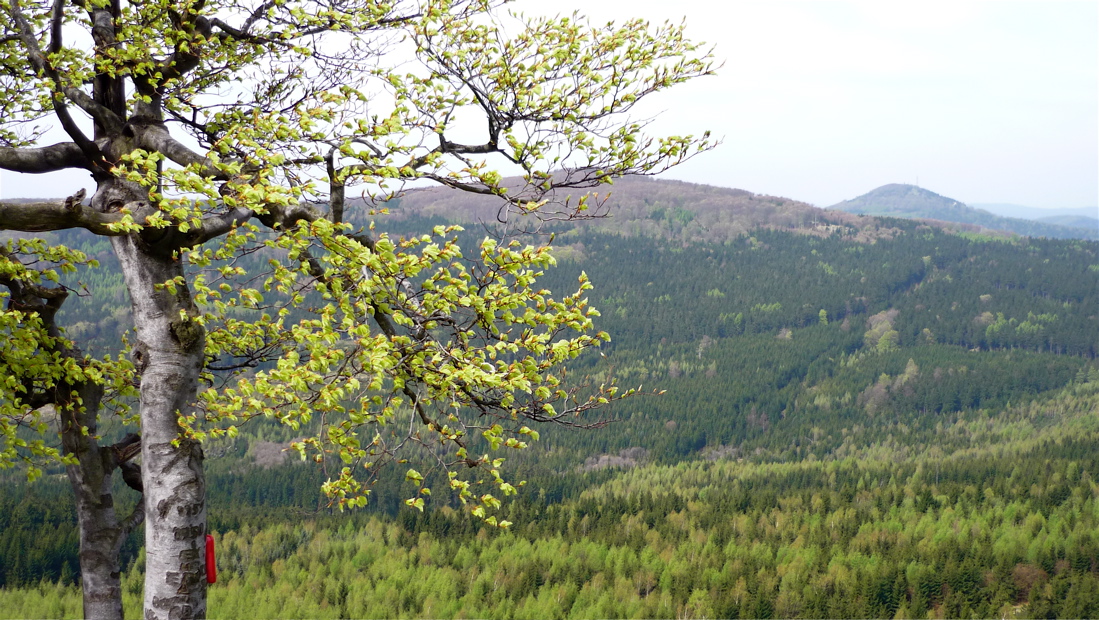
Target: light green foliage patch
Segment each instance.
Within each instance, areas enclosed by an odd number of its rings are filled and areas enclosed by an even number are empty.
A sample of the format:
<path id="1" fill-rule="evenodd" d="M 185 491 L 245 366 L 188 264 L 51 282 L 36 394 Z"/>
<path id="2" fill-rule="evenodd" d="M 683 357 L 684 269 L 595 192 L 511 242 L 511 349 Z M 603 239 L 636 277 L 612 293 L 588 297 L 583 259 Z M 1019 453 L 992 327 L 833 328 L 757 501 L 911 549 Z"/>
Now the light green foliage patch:
<path id="1" fill-rule="evenodd" d="M 466 259 L 455 235 L 461 228 L 438 226 L 429 234 L 398 239 L 382 234 L 367 245 L 343 232 L 349 227 L 318 220 L 265 242 L 290 257 L 310 257 L 294 269 L 278 262 L 259 288 L 211 286 L 199 277 L 195 297 L 207 311 L 198 319 L 210 327 L 207 354 L 213 358 L 247 358 L 266 353 L 269 360 L 262 369 L 239 373 L 233 386 L 209 388 L 200 394 L 203 412 L 183 419 L 188 432 L 199 438 L 232 434 L 237 426 L 261 415 L 298 429 L 320 419 L 322 434 L 304 437 L 294 445 L 302 458 L 324 463 L 331 457 L 340 467 L 323 486 L 339 507 L 365 505 L 370 492 L 361 479 L 415 446 L 430 455 L 429 465 L 447 471 L 450 488 L 473 514 L 493 524 L 507 526 L 490 514 L 501 506 L 496 496 L 514 495 L 516 488 L 501 475 L 504 459 L 471 453 L 471 439 L 484 439 L 490 451 L 524 449 L 539 435 L 525 425 L 535 421 L 583 424 L 582 414 L 634 393 L 608 383 L 586 389 L 564 380 L 562 365 L 610 337 L 591 328 L 597 313 L 584 295 L 592 286 L 582 274 L 575 292 L 558 298 L 536 285 L 540 275 L 555 263 L 549 248 L 483 239 L 474 259 Z M 406 504 L 421 510 L 431 493 L 419 471 L 410 468 L 407 477 L 418 489 Z M 240 310 L 250 311 L 258 320 L 219 319 Z M 292 308 L 311 306 L 306 318 L 292 319 Z M 205 255 L 193 252 L 193 264 L 210 264 Z M 318 296 L 324 303 L 309 306 Z"/>
<path id="2" fill-rule="evenodd" d="M 47 244 L 43 239 L 11 239 L 0 247 L 0 281 L 6 288 L 0 295 L 4 308 L 0 313 L 0 468 L 5 469 L 20 464 L 25 464 L 27 477 L 33 480 L 41 475 L 43 466 L 72 462 L 72 457 L 63 455 L 50 435 L 56 432 L 61 423 L 57 409 L 74 409 L 83 406 L 73 386 L 86 381 L 97 382 L 107 390 L 107 406 L 124 413 L 128 411 L 125 398 L 134 394 L 129 378 L 133 366 L 124 357 L 95 359 L 88 356 L 76 357 L 68 354 L 73 345 L 62 332 L 48 330 L 54 314 L 70 291 L 58 285 L 63 276 L 74 272 L 80 267 L 95 267 L 98 263 L 77 250 Z M 56 408 L 46 408 L 32 400 L 32 395 L 59 391 Z M 28 303 L 21 297 L 12 300 L 11 290 L 31 292 L 55 303 Z M 42 313 L 49 313 L 51 320 L 44 322 Z"/>

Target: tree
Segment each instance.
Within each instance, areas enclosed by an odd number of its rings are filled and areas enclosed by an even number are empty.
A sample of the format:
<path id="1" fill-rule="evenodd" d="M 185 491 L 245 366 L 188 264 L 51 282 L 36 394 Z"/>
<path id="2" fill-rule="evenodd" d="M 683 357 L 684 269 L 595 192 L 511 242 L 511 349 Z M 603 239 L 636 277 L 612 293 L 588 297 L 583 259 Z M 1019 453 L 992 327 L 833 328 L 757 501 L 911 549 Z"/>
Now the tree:
<path id="1" fill-rule="evenodd" d="M 80 228 L 109 237 L 131 299 L 134 336 L 116 355 L 92 359 L 67 338 L 55 315 L 74 289 L 58 283 L 57 273 L 95 265 L 79 252 L 23 237 L 8 242 L 0 257 L 0 282 L 9 290 L 4 311 L 3 463 L 63 461 L 78 499 L 85 615 L 104 618 L 121 617 L 117 547 L 144 518 L 146 556 L 145 617 L 204 617 L 203 555 L 206 516 L 202 440 L 262 414 L 295 426 L 320 418 L 323 431 L 297 444 L 303 456 L 345 463 L 324 487 L 340 506 L 364 504 L 370 473 L 418 445 L 417 455 L 447 471 L 451 487 L 472 512 L 492 524 L 497 497 L 515 490 L 500 474 L 500 459 L 469 453 L 471 438 L 516 448 L 538 435 L 525 421 L 579 423 L 577 415 L 624 394 L 611 385 L 587 388 L 564 380 L 561 364 L 606 337 L 593 333 L 583 290 L 556 300 L 534 286 L 539 270 L 553 264 L 549 249 L 487 240 L 468 258 L 445 227 L 408 240 L 375 234 L 364 213 L 348 225 L 349 208 L 369 209 L 399 195 L 407 182 L 427 181 L 500 199 L 499 231 L 505 235 L 551 220 L 590 217 L 601 203 L 567 197 L 631 174 L 654 174 L 712 146 L 707 137 L 650 138 L 630 115 L 639 99 L 712 70 L 708 54 L 684 39 L 682 27 L 632 21 L 593 28 L 576 16 L 548 19 L 501 15 L 491 0 L 232 0 L 9 0 L 0 36 L 0 168 L 30 174 L 85 169 L 96 186 L 85 203 L 83 192 L 64 200 L 0 203 L 0 229 L 30 233 Z M 109 482 L 116 468 L 143 494 L 143 509 L 121 520 L 114 514 Z M 115 412 L 140 426 L 140 432 L 113 446 L 100 445 L 96 419 Z M 242 274 L 233 257 L 268 251 L 271 272 Z M 56 407 L 61 449 L 45 441 L 47 403 Z M 69 140 L 45 146 L 38 126 L 62 127 Z M 453 135 L 475 118 L 481 138 L 469 145 Z M 400 441 L 375 430 L 408 421 Z M 495 490 L 484 494 L 468 471 L 479 472 Z M 521 181 L 505 187 L 500 167 L 516 171 Z M 421 509 L 428 488 L 406 502 Z M 423 476 L 412 468 L 407 477 L 422 487 Z M 140 482 L 132 458 L 140 445 Z M 349 187 L 364 199 L 347 201 Z"/>

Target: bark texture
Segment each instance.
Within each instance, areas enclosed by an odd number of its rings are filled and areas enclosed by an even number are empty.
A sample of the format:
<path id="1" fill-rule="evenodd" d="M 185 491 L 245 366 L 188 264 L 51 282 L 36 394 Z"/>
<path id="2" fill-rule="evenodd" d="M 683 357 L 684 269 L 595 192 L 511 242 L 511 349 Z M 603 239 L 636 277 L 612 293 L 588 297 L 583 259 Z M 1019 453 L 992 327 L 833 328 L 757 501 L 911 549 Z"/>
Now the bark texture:
<path id="1" fill-rule="evenodd" d="M 138 348 L 143 355 L 140 397 L 143 441 L 142 452 L 146 518 L 146 555 L 145 618 L 205 618 L 204 544 L 206 531 L 205 483 L 201 447 L 195 442 L 180 438 L 178 415 L 189 412 L 198 386 L 198 376 L 203 360 L 204 330 L 189 317 L 193 309 L 184 287 L 175 296 L 156 286 L 183 273 L 180 261 L 151 254 L 139 238 L 122 237 L 112 239 L 131 294 Z"/>
<path id="2" fill-rule="evenodd" d="M 186 286 L 179 287 L 174 294 L 161 285 L 165 282 L 184 275 L 183 263 L 160 245 L 149 242 L 137 234 L 111 238 L 130 295 L 137 338 L 135 345 L 140 382 L 140 406 L 142 425 L 142 483 L 145 501 L 145 522 L 146 573 L 144 603 L 146 620 L 206 617 L 205 553 L 206 511 L 202 448 L 197 443 L 180 437 L 179 416 L 188 414 L 192 409 L 204 358 L 205 330 L 191 318 L 196 311 Z M 144 196 L 141 190 L 110 179 L 100 186 L 92 205 L 98 209 L 117 203 L 138 204 Z"/>
<path id="3" fill-rule="evenodd" d="M 117 446 L 101 447 L 96 439 L 96 418 L 103 392 L 102 387 L 87 383 L 76 389 L 83 402 L 82 410 L 67 406 L 59 410 L 62 442 L 66 453 L 76 457 L 78 464 L 67 466 L 67 473 L 75 495 L 80 536 L 80 561 L 84 616 L 88 618 L 119 620 L 123 619 L 121 581 L 120 552 L 124 540 L 145 516 L 141 503 L 123 523 L 118 518 L 111 489 L 112 473 L 124 460 Z"/>
<path id="4" fill-rule="evenodd" d="M 18 203 L 0 202 L 0 230 L 16 230 L 26 232 L 40 232 L 78 228 L 83 228 L 99 235 L 109 236 L 119 234 L 111 231 L 109 225 L 123 220 L 123 213 L 99 213 L 71 199 L 64 201 L 41 201 L 26 203 Z"/>

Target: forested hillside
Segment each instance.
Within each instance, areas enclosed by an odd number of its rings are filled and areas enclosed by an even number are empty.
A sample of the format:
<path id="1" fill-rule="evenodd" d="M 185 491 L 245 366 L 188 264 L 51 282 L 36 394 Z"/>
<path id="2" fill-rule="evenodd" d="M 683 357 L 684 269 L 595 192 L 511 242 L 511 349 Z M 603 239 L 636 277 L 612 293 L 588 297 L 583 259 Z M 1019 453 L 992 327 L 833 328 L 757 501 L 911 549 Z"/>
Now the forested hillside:
<path id="1" fill-rule="evenodd" d="M 210 590 L 211 615 L 221 617 L 992 617 L 1095 617 L 1099 607 L 1099 243 L 985 236 L 908 220 L 829 216 L 791 201 L 714 189 L 713 202 L 741 200 L 744 211 L 699 207 L 674 196 L 675 183 L 638 182 L 657 188 L 622 219 L 554 230 L 558 262 L 539 282 L 552 291 L 572 290 L 581 271 L 593 280 L 590 302 L 602 312 L 596 326 L 613 336 L 600 355 L 579 358 L 569 374 L 576 383 L 617 380 L 666 393 L 629 399 L 601 413 L 615 421 L 596 431 L 540 427 L 541 439 L 506 465 L 528 480 L 506 518 L 515 523 L 507 534 L 487 531 L 461 514 L 441 492 L 422 514 L 401 506 L 409 485 L 397 471 L 376 482 L 375 504 L 357 514 L 333 514 L 319 493 L 323 472 L 286 455 L 287 443 L 303 433 L 261 419 L 242 426 L 239 436 L 207 444 L 211 526 L 218 538 L 221 581 Z M 60 470 L 31 485 L 5 471 L 0 513 L 0 618 L 73 616 L 79 612 L 74 516 Z M 104 267 L 74 278 L 89 290 L 63 322 L 101 340 L 123 337 L 125 298 L 105 247 L 84 246 Z M 138 616 L 143 557 L 136 537 L 125 546 L 128 614 Z M 378 222 L 395 236 L 456 215 L 444 209 L 417 210 Z M 468 224 L 463 248 L 485 232 Z M 117 496 L 137 500 L 120 484 Z"/>

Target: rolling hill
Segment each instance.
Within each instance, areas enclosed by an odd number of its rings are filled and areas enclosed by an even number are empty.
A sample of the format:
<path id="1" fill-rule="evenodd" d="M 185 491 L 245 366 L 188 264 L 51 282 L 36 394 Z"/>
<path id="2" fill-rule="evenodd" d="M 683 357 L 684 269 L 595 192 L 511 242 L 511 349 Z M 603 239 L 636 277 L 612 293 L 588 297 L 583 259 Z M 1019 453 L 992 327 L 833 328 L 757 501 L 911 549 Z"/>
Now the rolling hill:
<path id="1" fill-rule="evenodd" d="M 684 243 L 725 243 L 759 229 L 823 236 L 839 232 L 849 239 L 865 242 L 894 236 L 897 231 L 887 220 L 836 210 L 827 210 L 793 199 L 754 193 L 744 190 L 645 177 L 631 177 L 618 180 L 601 190 L 591 202 L 594 214 L 613 216 L 578 222 L 587 230 L 635 236 L 643 236 Z M 390 209 L 393 221 L 427 218 L 462 224 L 478 223 L 495 224 L 500 201 L 496 198 L 440 188 L 410 190 L 385 205 Z M 954 232 L 978 233 L 984 229 L 979 225 L 944 219 L 936 224 L 936 228 Z M 578 190 L 574 196 L 560 195 L 556 199 L 561 202 L 573 201 L 583 193 Z M 517 185 L 519 181 L 512 179 L 508 186 Z"/>

